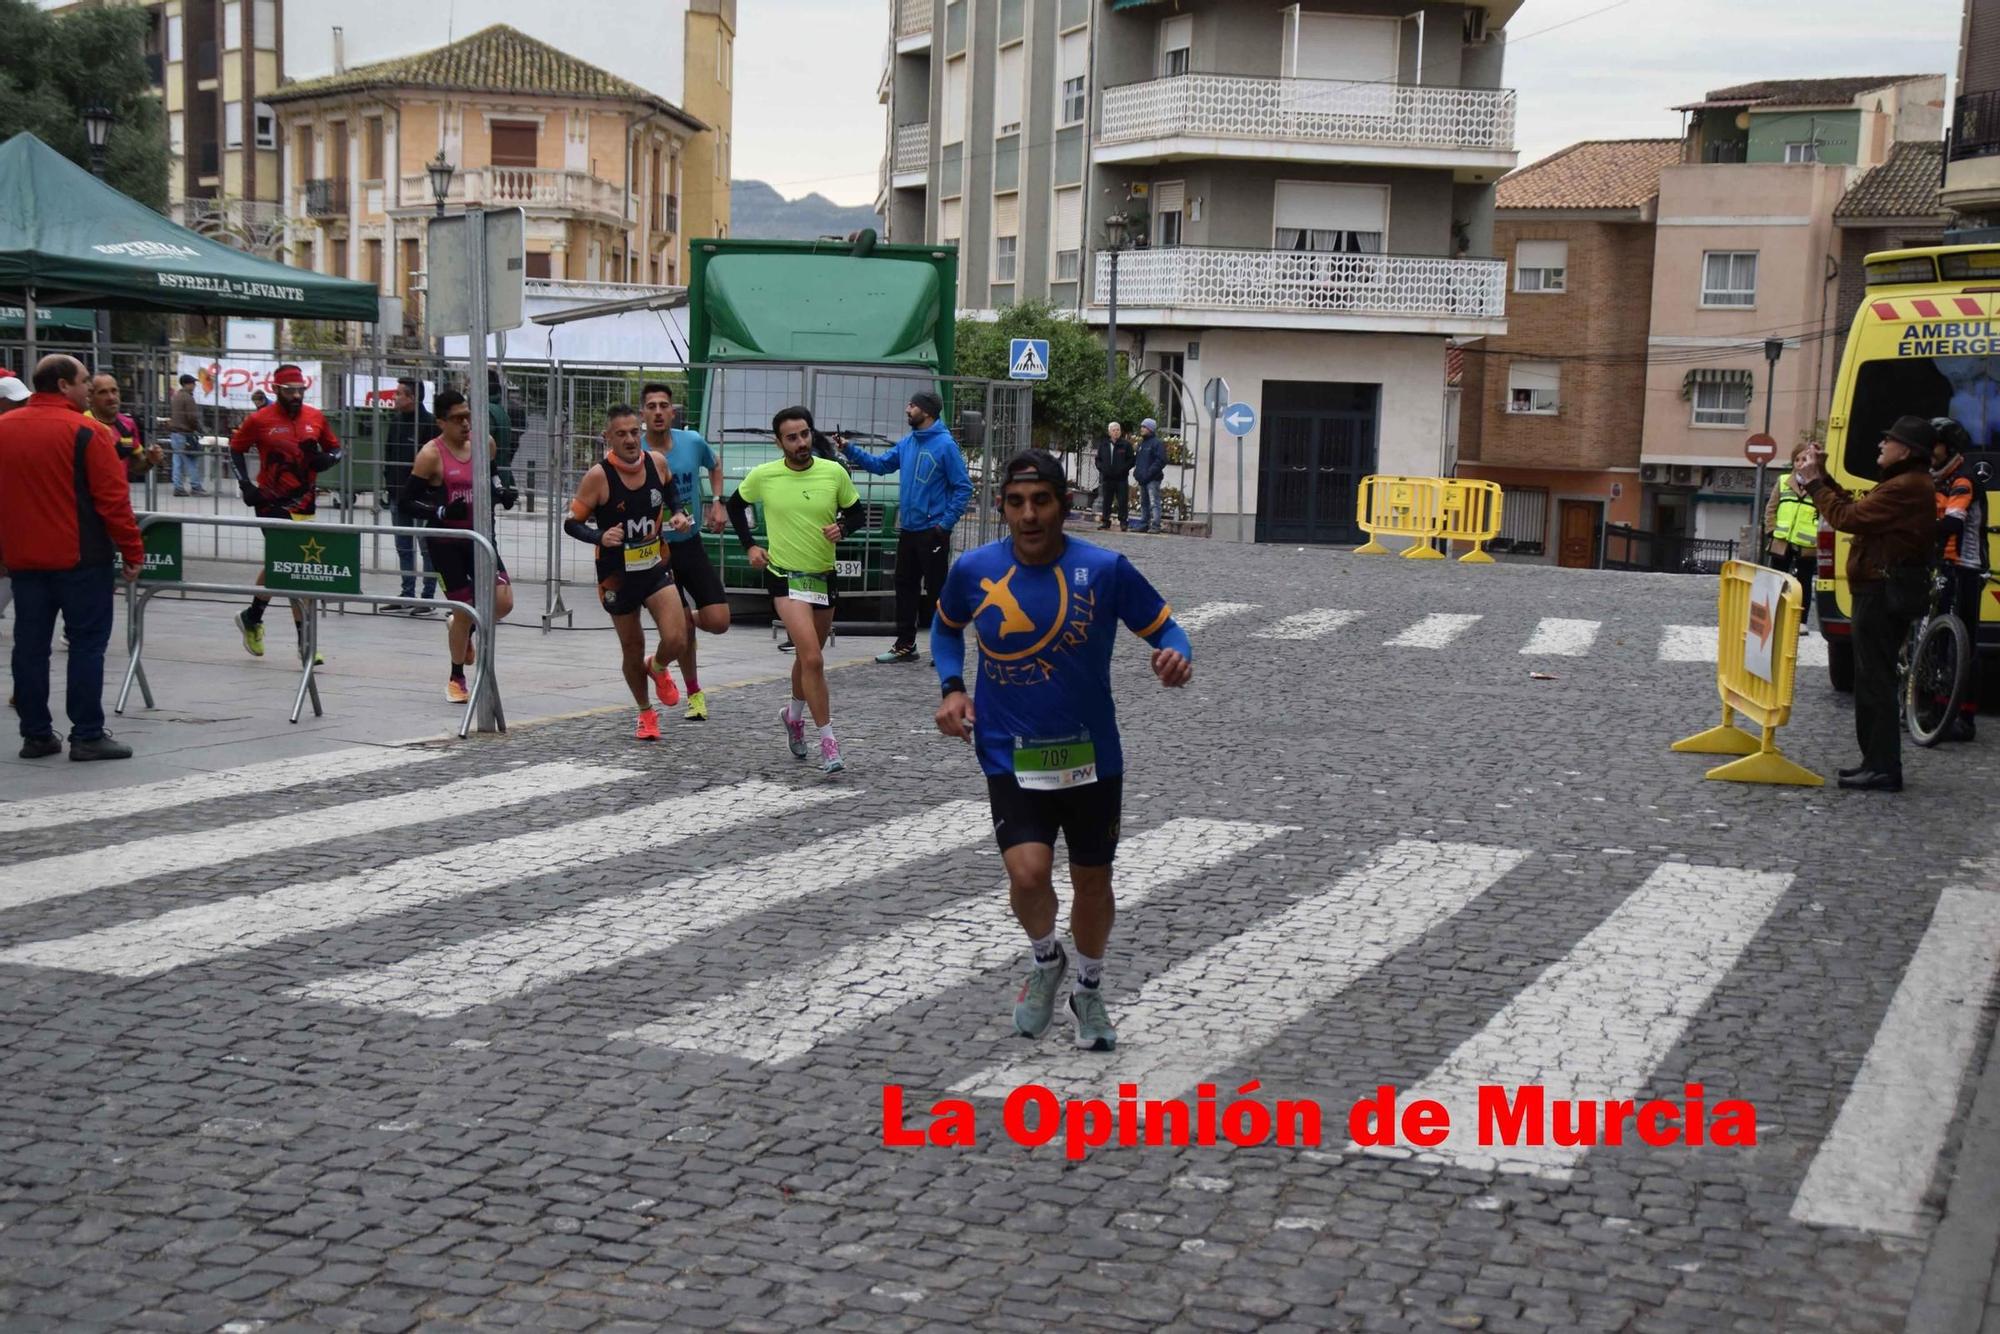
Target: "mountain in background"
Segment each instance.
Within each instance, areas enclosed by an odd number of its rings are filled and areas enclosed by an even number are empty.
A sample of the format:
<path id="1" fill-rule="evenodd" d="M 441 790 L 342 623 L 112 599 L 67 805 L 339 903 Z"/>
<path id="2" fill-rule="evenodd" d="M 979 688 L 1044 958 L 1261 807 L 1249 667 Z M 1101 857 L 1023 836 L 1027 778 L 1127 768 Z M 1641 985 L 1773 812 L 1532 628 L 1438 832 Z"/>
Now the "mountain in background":
<path id="1" fill-rule="evenodd" d="M 866 227 L 880 231 L 880 219 L 870 206 L 839 206 L 816 192 L 788 202 L 772 186 L 760 181 L 732 180 L 730 233 L 733 237 L 812 240 L 827 235 L 843 236 Z"/>

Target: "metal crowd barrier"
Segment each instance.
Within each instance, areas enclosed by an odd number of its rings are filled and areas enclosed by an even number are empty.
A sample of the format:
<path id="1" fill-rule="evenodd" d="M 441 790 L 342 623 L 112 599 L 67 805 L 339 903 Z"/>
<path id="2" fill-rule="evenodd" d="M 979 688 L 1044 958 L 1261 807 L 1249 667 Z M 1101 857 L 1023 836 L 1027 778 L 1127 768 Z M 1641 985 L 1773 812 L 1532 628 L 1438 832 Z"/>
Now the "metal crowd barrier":
<path id="1" fill-rule="evenodd" d="M 167 592 L 194 592 L 288 600 L 305 603 L 303 664 L 290 722 L 297 724 L 309 699 L 315 717 L 324 716 L 316 678 L 320 605 L 330 602 L 382 605 L 408 602 L 402 596 L 267 588 L 257 585 L 164 580 L 148 583 L 143 579 L 126 582 L 128 663 L 114 712 L 123 715 L 135 682 L 147 708 L 157 707 L 143 664 L 146 608 L 154 597 Z M 471 541 L 499 561 L 492 540 L 473 530 L 336 523 L 246 517 L 143 513 L 137 515 L 141 532 L 161 524 L 195 524 L 341 535 L 371 533 L 434 540 L 440 537 Z M 494 660 L 496 636 L 494 625 L 482 617 L 476 605 L 442 598 L 435 603 L 470 616 L 477 645 L 475 672 L 458 737 L 468 737 L 483 700 L 489 701 L 495 731 L 506 732 Z"/>

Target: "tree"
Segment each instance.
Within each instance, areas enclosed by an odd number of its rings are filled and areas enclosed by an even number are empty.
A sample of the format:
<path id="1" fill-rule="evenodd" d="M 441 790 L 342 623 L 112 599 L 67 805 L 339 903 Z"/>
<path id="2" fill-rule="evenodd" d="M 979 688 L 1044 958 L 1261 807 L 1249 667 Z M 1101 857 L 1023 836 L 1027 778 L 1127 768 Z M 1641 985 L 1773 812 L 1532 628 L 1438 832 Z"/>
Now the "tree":
<path id="1" fill-rule="evenodd" d="M 1068 453 L 1089 446 L 1112 419 L 1130 425 L 1154 412 L 1154 406 L 1142 390 L 1127 384 L 1114 391 L 1106 382 L 1105 347 L 1101 338 L 1080 320 L 1048 303 L 1028 303 L 1001 310 L 996 321 L 959 320 L 956 332 L 957 361 L 960 374 L 1000 380 L 1008 379 L 1010 341 L 1015 338 L 1047 339 L 1049 343 L 1048 380 L 1034 384 L 1032 424 L 1036 445 Z"/>
<path id="2" fill-rule="evenodd" d="M 0 142 L 22 131 L 31 132 L 80 166 L 89 169 L 90 152 L 83 122 L 83 109 L 100 100 L 116 117 L 106 148 L 105 180 L 116 189 L 162 212 L 167 204 L 168 154 L 160 100 L 154 93 L 143 49 L 152 17 L 141 7 L 80 7 L 61 14 L 48 14 L 29 0 L 0 0 Z"/>

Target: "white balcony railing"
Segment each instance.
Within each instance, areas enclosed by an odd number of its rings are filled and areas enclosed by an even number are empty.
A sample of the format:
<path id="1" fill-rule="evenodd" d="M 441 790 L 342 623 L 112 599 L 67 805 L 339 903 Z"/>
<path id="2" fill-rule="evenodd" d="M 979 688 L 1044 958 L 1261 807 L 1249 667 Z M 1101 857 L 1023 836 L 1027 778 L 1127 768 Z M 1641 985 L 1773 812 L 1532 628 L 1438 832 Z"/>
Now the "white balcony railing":
<path id="1" fill-rule="evenodd" d="M 928 167 L 930 136 L 928 122 L 896 127 L 893 172 L 897 175 L 926 172 Z"/>
<path id="2" fill-rule="evenodd" d="M 1118 299 L 1123 308 L 1175 307 L 1267 313 L 1389 316 L 1440 319 L 1498 320 L 1504 317 L 1506 265 L 1499 260 L 1340 253 L 1180 247 L 1120 253 Z M 1109 255 L 1099 252 L 1095 276 L 1095 304 L 1104 306 L 1109 290 Z"/>
<path id="3" fill-rule="evenodd" d="M 620 187 L 584 172 L 556 169 L 501 167 L 471 168 L 454 175 L 446 203 L 515 206 L 594 213 L 614 217 L 637 216 L 633 199 Z M 432 200 L 428 178 L 422 174 L 402 178 L 401 199 L 406 202 Z"/>
<path id="4" fill-rule="evenodd" d="M 930 0 L 897 0 L 896 15 L 896 34 L 899 39 L 917 36 L 931 32 L 933 6 Z"/>
<path id="5" fill-rule="evenodd" d="M 1514 91 L 1200 74 L 1186 74 L 1107 89 L 1103 96 L 1100 144 L 1113 145 L 1186 135 L 1290 144 L 1358 145 L 1513 152 L 1517 97 Z"/>

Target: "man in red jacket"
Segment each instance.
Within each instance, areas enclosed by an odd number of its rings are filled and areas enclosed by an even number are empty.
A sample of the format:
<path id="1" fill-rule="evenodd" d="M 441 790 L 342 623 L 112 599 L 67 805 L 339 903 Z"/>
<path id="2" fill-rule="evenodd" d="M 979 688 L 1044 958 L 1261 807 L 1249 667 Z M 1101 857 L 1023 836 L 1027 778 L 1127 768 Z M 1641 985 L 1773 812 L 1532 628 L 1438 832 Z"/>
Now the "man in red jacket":
<path id="1" fill-rule="evenodd" d="M 315 511 L 318 473 L 339 464 L 342 445 L 321 411 L 304 403 L 307 382 L 299 365 L 279 365 L 271 378 L 277 402 L 259 408 L 245 419 L 230 440 L 230 456 L 242 499 L 260 518 L 312 519 Z M 259 596 L 235 618 L 246 651 L 259 658 L 264 654 L 263 618 L 270 599 Z M 302 603 L 292 599 L 291 608 L 301 654 L 304 650 Z M 258 473 L 252 479 L 245 458 L 250 449 L 258 453 Z M 265 582 L 261 571 L 256 583 Z"/>
<path id="2" fill-rule="evenodd" d="M 60 353 L 43 358 L 33 369 L 31 398 L 0 420 L 0 561 L 12 574 L 17 618 L 12 668 L 26 760 L 60 753 L 49 705 L 51 643 L 58 615 L 70 635 L 66 703 L 72 760 L 123 759 L 133 752 L 105 731 L 102 698 L 104 658 L 113 622 L 114 552 L 124 559 L 124 578 L 136 581 L 144 567 L 144 552 L 113 430 L 84 416 L 90 381 L 84 365 Z"/>

